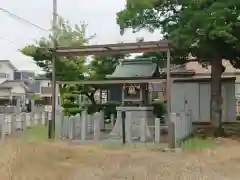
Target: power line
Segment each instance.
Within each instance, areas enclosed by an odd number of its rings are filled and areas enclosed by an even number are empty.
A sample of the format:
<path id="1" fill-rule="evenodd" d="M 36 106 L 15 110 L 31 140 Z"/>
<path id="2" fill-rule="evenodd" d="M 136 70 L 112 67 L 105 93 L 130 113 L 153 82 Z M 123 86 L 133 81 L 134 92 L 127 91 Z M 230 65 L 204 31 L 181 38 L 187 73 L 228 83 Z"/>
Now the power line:
<path id="1" fill-rule="evenodd" d="M 8 42 L 12 44 L 16 44 L 16 42 L 5 38 L 0 36 L 0 39 Z"/>
<path id="2" fill-rule="evenodd" d="M 45 31 L 49 31 L 39 26 L 32 22 L 17 15 L 3 8 L 0 8 L 0 11 L 2 11 L 6 13 L 12 17 L 17 20 L 28 24 L 39 29 Z"/>
<path id="3" fill-rule="evenodd" d="M 11 44 L 17 45 L 17 42 L 15 41 L 10 40 L 4 37 L 0 36 L 0 40 L 2 40 Z M 41 47 L 37 47 L 40 49 L 46 49 L 50 50 L 53 48 Z M 21 51 L 21 49 L 16 48 L 18 49 L 13 48 L 16 49 L 14 50 Z"/>

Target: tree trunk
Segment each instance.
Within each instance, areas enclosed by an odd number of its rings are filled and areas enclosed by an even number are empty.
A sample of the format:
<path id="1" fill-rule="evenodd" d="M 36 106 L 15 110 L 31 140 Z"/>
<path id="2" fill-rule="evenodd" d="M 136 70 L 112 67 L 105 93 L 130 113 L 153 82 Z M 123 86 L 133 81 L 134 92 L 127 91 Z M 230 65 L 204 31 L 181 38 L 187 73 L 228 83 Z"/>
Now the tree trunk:
<path id="1" fill-rule="evenodd" d="M 103 100 L 102 93 L 102 88 L 101 90 L 100 88 L 99 93 L 100 104 L 102 104 L 102 98 Z"/>
<path id="2" fill-rule="evenodd" d="M 94 96 L 95 93 L 91 93 L 87 95 L 92 104 L 95 105 L 97 104 L 95 99 Z"/>
<path id="3" fill-rule="evenodd" d="M 218 131 L 222 129 L 222 104 L 221 85 L 221 76 L 223 71 L 222 67 L 222 63 L 221 59 L 214 59 L 211 64 L 211 119 L 212 125 L 216 128 L 215 135 L 217 131 L 218 136 L 221 135 L 220 131 Z"/>

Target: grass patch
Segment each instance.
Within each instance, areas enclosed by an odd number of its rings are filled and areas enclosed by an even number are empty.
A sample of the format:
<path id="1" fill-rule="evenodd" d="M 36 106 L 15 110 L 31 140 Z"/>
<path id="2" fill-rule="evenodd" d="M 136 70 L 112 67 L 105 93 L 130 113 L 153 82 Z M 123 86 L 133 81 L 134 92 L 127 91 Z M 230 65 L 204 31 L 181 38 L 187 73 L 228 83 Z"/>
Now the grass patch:
<path id="1" fill-rule="evenodd" d="M 185 141 L 181 144 L 181 148 L 186 149 L 196 149 L 211 148 L 215 146 L 215 144 L 213 140 L 209 139 L 205 139 L 198 137 L 195 137 L 191 138 Z"/>
<path id="2" fill-rule="evenodd" d="M 30 141 L 33 142 L 39 142 L 46 141 L 48 138 L 48 128 L 45 126 L 40 125 L 37 125 L 33 126 L 31 128 L 27 129 L 23 135 L 24 140 Z"/>

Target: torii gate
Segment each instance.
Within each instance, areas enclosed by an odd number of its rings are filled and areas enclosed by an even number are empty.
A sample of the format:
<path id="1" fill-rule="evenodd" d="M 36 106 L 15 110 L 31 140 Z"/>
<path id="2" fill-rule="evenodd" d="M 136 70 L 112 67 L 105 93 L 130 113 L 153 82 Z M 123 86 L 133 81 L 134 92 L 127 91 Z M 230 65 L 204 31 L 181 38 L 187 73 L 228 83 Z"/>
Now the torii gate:
<path id="1" fill-rule="evenodd" d="M 156 52 L 167 52 L 167 106 L 168 118 L 168 122 L 170 122 L 171 112 L 171 97 L 170 93 L 171 91 L 170 87 L 171 83 L 170 70 L 170 55 L 171 45 L 169 41 L 165 40 L 161 40 L 159 41 L 138 42 L 126 43 L 109 44 L 97 45 L 93 45 L 68 47 L 58 46 L 55 51 L 55 56 L 80 56 L 97 55 L 101 55 L 124 54 L 133 53 Z M 110 80 L 92 81 L 65 81 L 51 82 L 57 84 L 108 84 L 139 83 L 159 83 L 163 81 L 160 79 L 142 79 L 140 80 L 130 80 L 114 81 Z M 56 101 L 52 105 L 52 113 L 54 113 L 52 121 L 53 121 L 53 128 L 55 128 Z M 56 94 L 57 96 L 56 89 L 52 95 L 57 101 Z M 169 138 L 170 142 L 173 138 L 171 133 L 169 133 Z"/>

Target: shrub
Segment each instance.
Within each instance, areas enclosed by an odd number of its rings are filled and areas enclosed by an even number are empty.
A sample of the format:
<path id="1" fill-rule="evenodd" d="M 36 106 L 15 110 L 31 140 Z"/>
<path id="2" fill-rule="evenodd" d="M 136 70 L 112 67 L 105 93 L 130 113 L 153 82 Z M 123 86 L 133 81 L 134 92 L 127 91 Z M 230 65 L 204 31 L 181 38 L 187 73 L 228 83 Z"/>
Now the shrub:
<path id="1" fill-rule="evenodd" d="M 64 110 L 64 114 L 67 116 L 73 116 L 79 113 L 80 115 L 83 110 L 82 107 L 77 107 L 75 108 L 65 108 Z"/>
<path id="2" fill-rule="evenodd" d="M 152 104 L 153 108 L 154 108 L 153 111 L 154 115 L 158 118 L 162 117 L 167 111 L 167 109 L 166 104 L 162 101 L 158 100 L 156 102 L 155 100 Z"/>
<path id="3" fill-rule="evenodd" d="M 100 104 L 84 104 L 83 107 L 86 111 L 87 109 L 87 113 L 92 115 L 93 114 L 97 112 L 100 112 L 101 108 L 102 110 L 102 105 Z"/>
<path id="4" fill-rule="evenodd" d="M 82 109 L 83 110 L 81 105 L 77 104 L 76 101 L 76 96 L 71 94 L 64 94 L 62 98 L 63 104 L 62 102 L 62 106 L 64 114 L 64 115 L 68 116 L 72 116 L 78 114 L 76 113 L 81 113 Z"/>
<path id="5" fill-rule="evenodd" d="M 240 121 L 240 116 L 238 116 L 236 117 L 237 121 Z"/>
<path id="6" fill-rule="evenodd" d="M 105 118 L 106 119 L 110 119 L 110 115 L 113 114 L 114 114 L 115 118 L 117 116 L 117 112 L 116 108 L 118 105 L 119 107 L 121 103 L 116 101 L 110 101 L 108 102 L 104 104 L 103 103 L 103 107 Z"/>

